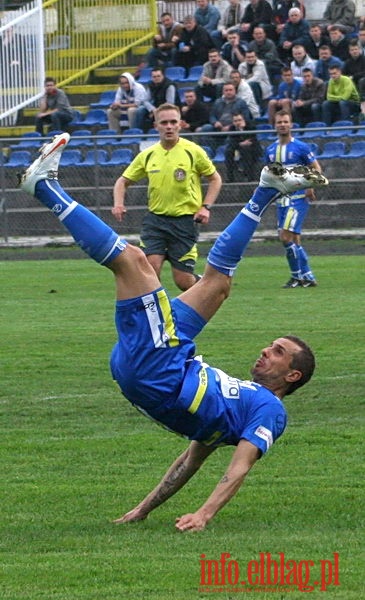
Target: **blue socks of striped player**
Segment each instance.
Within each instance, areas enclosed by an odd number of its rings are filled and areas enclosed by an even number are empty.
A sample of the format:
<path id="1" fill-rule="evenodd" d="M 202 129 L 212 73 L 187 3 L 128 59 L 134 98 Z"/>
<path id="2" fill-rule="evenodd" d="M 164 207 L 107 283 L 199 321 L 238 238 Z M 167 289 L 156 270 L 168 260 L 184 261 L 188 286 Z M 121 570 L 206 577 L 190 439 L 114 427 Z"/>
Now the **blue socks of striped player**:
<path id="1" fill-rule="evenodd" d="M 284 243 L 284 247 L 286 252 L 286 256 L 291 274 L 292 278 L 300 280 L 301 278 L 301 269 L 299 255 L 298 251 L 298 247 L 295 243 L 289 242 L 291 243 Z"/>
<path id="2" fill-rule="evenodd" d="M 257 187 L 251 199 L 241 211 L 220 235 L 210 251 L 207 259 L 208 263 L 217 270 L 229 276 L 232 276 L 252 236 L 261 220 L 261 216 L 269 205 L 280 194 L 275 188 L 267 188 Z"/>
<path id="3" fill-rule="evenodd" d="M 307 254 L 302 246 L 297 246 L 297 250 L 298 254 L 301 273 L 301 278 L 307 280 L 314 281 L 315 279 L 313 272 L 311 270 L 308 259 L 308 255 Z"/>
<path id="4" fill-rule="evenodd" d="M 37 199 L 54 213 L 70 233 L 79 247 L 98 263 L 106 265 L 115 258 L 125 249 L 127 242 L 123 240 L 107 225 L 100 219 L 85 207 L 79 204 L 66 193 L 56 180 L 46 180 L 39 181 L 36 185 L 35 195 Z"/>

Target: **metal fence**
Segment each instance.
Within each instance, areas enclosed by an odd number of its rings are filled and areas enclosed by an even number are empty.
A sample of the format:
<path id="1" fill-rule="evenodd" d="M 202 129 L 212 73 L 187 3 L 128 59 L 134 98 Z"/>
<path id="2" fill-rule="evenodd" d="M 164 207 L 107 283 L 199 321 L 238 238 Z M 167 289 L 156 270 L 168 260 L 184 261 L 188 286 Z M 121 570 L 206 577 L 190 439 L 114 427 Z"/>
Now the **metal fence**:
<path id="1" fill-rule="evenodd" d="M 306 229 L 318 234 L 335 235 L 342 235 L 344 231 L 355 234 L 360 230 L 365 231 L 365 181 L 364 158 L 333 158 L 320 161 L 325 173 L 331 182 L 328 187 L 317 192 L 317 202 L 312 206 L 306 221 Z M 60 167 L 60 179 L 63 185 L 75 199 L 93 210 L 114 227 L 118 227 L 123 234 L 137 235 L 141 226 L 141 221 L 146 210 L 147 187 L 145 182 L 131 186 L 127 194 L 128 213 L 123 225 L 119 226 L 114 220 L 111 214 L 113 184 L 125 168 L 121 166 L 103 166 L 99 164 L 76 164 L 74 159 L 69 166 Z M 17 188 L 17 172 L 22 169 L 0 165 L 0 237 L 5 241 L 22 237 L 65 236 L 64 229 L 57 219 L 34 199 Z M 209 225 L 201 229 L 205 235 L 222 230 L 237 212 L 244 201 L 248 200 L 257 183 L 257 175 L 263 163 L 258 162 L 253 173 L 246 175 L 235 164 L 235 182 L 227 183 L 226 163 L 221 159 L 216 162 L 217 168 L 222 175 L 224 183 L 218 200 L 212 212 Z M 271 206 L 263 220 L 261 229 L 275 231 L 276 223 L 275 208 Z M 100 149 L 96 142 L 101 139 L 94 135 L 92 139 L 94 145 L 77 149 L 82 162 Z M 0 151 L 15 145 L 20 140 L 0 140 Z M 138 145 L 129 145 L 135 155 L 140 149 Z M 114 146 L 105 145 L 104 152 L 112 152 Z M 35 149 L 32 153 L 32 159 L 38 154 Z M 195 141 L 201 141 L 201 137 L 195 136 Z M 73 139 L 78 135 L 74 132 Z"/>

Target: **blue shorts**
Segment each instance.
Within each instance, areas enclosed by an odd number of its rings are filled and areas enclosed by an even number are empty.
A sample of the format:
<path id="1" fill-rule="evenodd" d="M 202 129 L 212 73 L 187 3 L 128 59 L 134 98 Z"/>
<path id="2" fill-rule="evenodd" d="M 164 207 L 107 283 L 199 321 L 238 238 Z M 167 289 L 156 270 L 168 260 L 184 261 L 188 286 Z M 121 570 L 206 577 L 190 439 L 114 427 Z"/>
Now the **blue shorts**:
<path id="1" fill-rule="evenodd" d="M 305 197 L 300 199 L 292 200 L 288 206 L 277 206 L 277 225 L 278 229 L 284 229 L 296 234 L 300 234 L 302 230 L 303 224 L 309 208 L 309 202 Z"/>

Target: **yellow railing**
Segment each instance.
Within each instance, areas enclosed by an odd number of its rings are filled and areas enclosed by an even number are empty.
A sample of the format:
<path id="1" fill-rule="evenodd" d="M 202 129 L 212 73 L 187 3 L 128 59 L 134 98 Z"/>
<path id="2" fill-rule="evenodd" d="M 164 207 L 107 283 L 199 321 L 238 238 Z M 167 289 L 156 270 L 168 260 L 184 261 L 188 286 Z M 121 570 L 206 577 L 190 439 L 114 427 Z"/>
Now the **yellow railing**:
<path id="1" fill-rule="evenodd" d="M 85 83 L 92 71 L 101 66 L 127 64 L 128 54 L 134 47 L 142 45 L 153 37 L 157 21 L 157 4 L 155 0 L 48 0 L 43 4 L 44 14 L 44 38 L 46 69 L 46 74 L 56 78 L 60 87 L 70 83 Z"/>

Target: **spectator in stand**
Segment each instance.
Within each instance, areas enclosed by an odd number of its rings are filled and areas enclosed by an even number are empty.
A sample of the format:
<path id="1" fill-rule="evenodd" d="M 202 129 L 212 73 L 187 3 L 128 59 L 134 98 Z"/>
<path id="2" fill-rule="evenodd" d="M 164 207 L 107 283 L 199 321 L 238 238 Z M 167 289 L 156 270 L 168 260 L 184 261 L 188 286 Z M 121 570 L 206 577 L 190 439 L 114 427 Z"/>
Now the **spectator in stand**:
<path id="1" fill-rule="evenodd" d="M 186 90 L 184 93 L 184 103 L 181 108 L 181 131 L 184 133 L 199 131 L 201 131 L 201 127 L 209 122 L 210 110 L 207 104 L 198 100 L 194 90 Z"/>
<path id="2" fill-rule="evenodd" d="M 329 126 L 334 122 L 338 120 L 348 120 L 352 117 L 357 115 L 360 111 L 360 96 L 355 84 L 350 77 L 343 75 L 341 67 L 335 66 L 329 67 L 330 78 L 327 89 L 326 99 L 322 105 L 322 120 Z"/>
<path id="3" fill-rule="evenodd" d="M 45 93 L 41 98 L 39 107 L 41 111 L 36 115 L 35 122 L 35 130 L 43 136 L 44 134 L 44 125 L 49 125 L 52 130 L 63 131 L 66 129 L 68 124 L 73 120 L 74 113 L 66 93 L 62 90 L 57 88 L 56 81 L 53 77 L 46 77 L 44 82 L 45 88 Z"/>
<path id="4" fill-rule="evenodd" d="M 245 79 L 242 78 L 239 70 L 231 70 L 230 81 L 235 85 L 237 97 L 242 99 L 246 102 L 250 112 L 251 120 L 257 119 L 260 115 L 260 109 L 255 99 L 252 89 Z"/>
<path id="5" fill-rule="evenodd" d="M 343 66 L 343 62 L 337 57 L 333 57 L 330 47 L 326 45 L 319 48 L 319 59 L 317 62 L 315 69 L 315 76 L 321 79 L 326 83 L 329 81 L 329 68 L 333 66 L 339 66 L 340 68 Z"/>
<path id="6" fill-rule="evenodd" d="M 119 85 L 113 102 L 107 110 L 109 128 L 115 130 L 119 135 L 121 132 L 121 122 L 124 127 L 129 127 L 131 128 L 135 126 L 135 113 L 138 107 L 143 103 L 147 96 L 147 92 L 143 85 L 135 81 L 134 77 L 128 72 L 124 72 L 119 78 Z"/>
<path id="7" fill-rule="evenodd" d="M 279 56 L 286 62 L 290 62 L 292 55 L 292 46 L 299 44 L 305 47 L 309 41 L 309 23 L 302 16 L 301 10 L 298 8 L 293 8 L 289 10 L 287 23 L 284 26 L 280 35 L 278 44 L 279 48 Z"/>
<path id="8" fill-rule="evenodd" d="M 229 81 L 232 66 L 220 56 L 219 51 L 213 48 L 208 52 L 208 61 L 204 64 L 202 73 L 195 90 L 198 98 L 202 100 L 207 97 L 214 101 L 222 94 L 222 88 L 223 84 Z"/>
<path id="9" fill-rule="evenodd" d="M 241 4 L 240 0 L 229 0 L 229 4 L 224 11 L 222 17 L 220 25 L 219 24 L 218 29 L 212 32 L 211 36 L 215 46 L 220 50 L 222 46 L 227 40 L 228 34 L 232 31 L 239 31 L 239 27 L 244 11 Z"/>
<path id="10" fill-rule="evenodd" d="M 359 43 L 361 46 L 362 50 L 362 54 L 365 55 L 365 28 L 360 28 L 359 32 L 358 33 L 358 39 Z"/>
<path id="11" fill-rule="evenodd" d="M 217 30 L 218 26 L 221 16 L 220 12 L 217 7 L 213 6 L 208 0 L 196 0 L 197 8 L 194 14 L 197 23 L 205 29 L 210 35 Z"/>
<path id="12" fill-rule="evenodd" d="M 148 85 L 146 97 L 142 104 L 137 109 L 135 115 L 135 127 L 139 128 L 146 132 L 153 126 L 154 120 L 154 111 L 161 105 L 167 103 L 176 105 L 180 105 L 179 93 L 174 83 L 166 77 L 162 69 L 160 68 L 154 68 L 151 73 L 151 80 Z"/>
<path id="13" fill-rule="evenodd" d="M 279 86 L 276 98 L 269 100 L 268 107 L 268 121 L 273 127 L 275 124 L 275 116 L 278 111 L 284 110 L 291 114 L 294 101 L 298 99 L 301 87 L 301 83 L 296 79 L 294 78 L 292 70 L 290 67 L 283 67 L 282 72 L 282 82 Z"/>
<path id="14" fill-rule="evenodd" d="M 354 31 L 356 24 L 355 14 L 356 10 L 355 3 L 351 0 L 329 0 L 329 1 L 323 14 L 323 18 L 326 23 L 326 27 L 328 32 L 335 26 L 339 25 L 344 33 L 348 33 Z"/>
<path id="15" fill-rule="evenodd" d="M 198 25 L 194 17 L 188 14 L 183 21 L 183 28 L 177 50 L 175 54 L 175 65 L 184 67 L 186 70 L 186 74 L 188 74 L 189 69 L 193 66 L 202 64 L 208 60 L 208 50 L 213 47 L 213 42 L 208 32 L 202 26 Z"/>
<path id="16" fill-rule="evenodd" d="M 331 49 L 333 55 L 338 57 L 344 62 L 350 57 L 348 47 L 349 41 L 341 31 L 340 27 L 336 25 L 331 28 L 329 32 L 330 41 L 329 46 Z"/>
<path id="17" fill-rule="evenodd" d="M 223 95 L 214 102 L 212 107 L 208 124 L 204 125 L 200 130 L 204 132 L 228 132 L 233 122 L 233 115 L 237 114 L 241 114 L 247 123 L 250 119 L 250 113 L 246 102 L 237 96 L 234 84 L 229 82 L 223 85 Z M 210 138 L 209 142 L 212 147 L 216 147 L 225 143 L 225 137 L 218 136 L 214 136 L 214 139 Z"/>
<path id="18" fill-rule="evenodd" d="M 238 175 L 238 180 L 242 181 L 243 179 L 252 180 L 256 180 L 261 167 L 260 158 L 262 155 L 262 149 L 254 132 L 256 125 L 252 122 L 247 122 L 242 114 L 233 114 L 232 123 L 228 131 L 241 132 L 241 134 L 229 135 L 225 151 L 226 178 L 227 182 L 234 182 L 236 173 Z"/>
<path id="19" fill-rule="evenodd" d="M 241 63 L 238 69 L 241 75 L 248 83 L 253 91 L 256 102 L 260 108 L 261 114 L 266 110 L 267 100 L 272 94 L 272 88 L 268 74 L 266 70 L 265 63 L 261 60 L 258 59 L 255 52 L 251 50 L 246 52 L 245 62 Z"/>
<path id="20" fill-rule="evenodd" d="M 310 57 L 315 60 L 319 60 L 319 48 L 324 45 L 329 45 L 330 40 L 327 34 L 323 32 L 322 27 L 318 24 L 311 24 L 309 32 L 310 38 L 306 45 L 306 49 Z"/>
<path id="21" fill-rule="evenodd" d="M 257 58 L 263 61 L 264 63 L 272 85 L 276 88 L 277 86 L 276 80 L 280 75 L 283 64 L 280 60 L 278 55 L 275 43 L 270 39 L 269 40 L 263 27 L 258 26 L 253 29 L 253 39 L 249 44 L 248 49 L 255 52 Z"/>
<path id="22" fill-rule="evenodd" d="M 159 26 L 158 32 L 153 39 L 153 46 L 147 54 L 146 59 L 148 67 L 168 66 L 174 63 L 174 56 L 182 31 L 182 25 L 178 22 L 173 20 L 171 13 L 165 11 L 161 16 L 161 22 Z"/>
<path id="23" fill-rule="evenodd" d="M 241 40 L 238 32 L 229 32 L 227 38 L 227 42 L 222 46 L 221 50 L 221 54 L 222 58 L 228 62 L 234 69 L 237 69 L 240 63 L 244 61 L 247 48 L 247 44 Z"/>
<path id="24" fill-rule="evenodd" d="M 343 70 L 343 74 L 347 76 L 351 77 L 357 88 L 359 92 L 362 101 L 364 100 L 363 96 L 363 92 L 365 89 L 365 56 L 362 54 L 361 47 L 357 39 L 353 39 L 350 43 L 349 48 L 350 58 L 346 60 Z"/>
<path id="25" fill-rule="evenodd" d="M 300 127 L 305 127 L 306 124 L 312 121 L 320 121 L 322 114 L 321 108 L 326 94 L 326 84 L 320 79 L 314 76 L 312 69 L 306 67 L 303 71 L 303 82 L 299 94 L 298 99 L 294 101 L 292 107 L 293 121 L 299 123 Z"/>
<path id="26" fill-rule="evenodd" d="M 298 45 L 293 46 L 292 51 L 293 59 L 290 64 L 291 69 L 295 78 L 302 78 L 303 69 L 310 68 L 314 73 L 316 61 L 309 57 L 309 55 L 307 54 L 304 46 L 298 44 Z"/>
<path id="27" fill-rule="evenodd" d="M 278 39 L 289 17 L 289 10 L 292 8 L 299 8 L 304 19 L 306 15 L 304 3 L 298 0 L 273 0 L 273 18 L 275 26 L 275 39 Z"/>
<path id="28" fill-rule="evenodd" d="M 273 27 L 273 13 L 271 5 L 267 0 L 250 0 L 249 4 L 246 7 L 240 26 L 240 34 L 242 39 L 246 41 L 250 41 L 254 38 L 252 37 L 253 29 L 257 26 L 264 27 L 266 30 L 271 31 Z"/>

